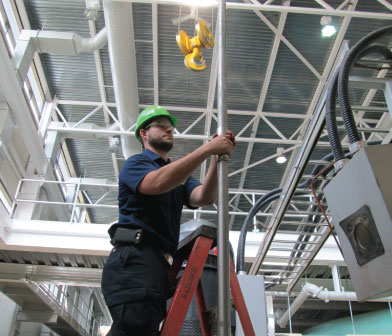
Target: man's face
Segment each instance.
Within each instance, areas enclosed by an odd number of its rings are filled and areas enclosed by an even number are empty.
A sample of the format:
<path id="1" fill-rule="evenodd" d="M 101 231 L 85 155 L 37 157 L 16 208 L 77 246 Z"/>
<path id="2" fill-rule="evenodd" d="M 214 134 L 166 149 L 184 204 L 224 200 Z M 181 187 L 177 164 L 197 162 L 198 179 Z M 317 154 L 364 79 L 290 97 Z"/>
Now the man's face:
<path id="1" fill-rule="evenodd" d="M 144 128 L 147 132 L 147 137 L 148 135 L 147 141 L 149 145 L 155 148 L 168 152 L 172 149 L 173 145 L 173 126 L 170 120 L 166 117 L 160 117 L 155 119 L 149 124 Z"/>

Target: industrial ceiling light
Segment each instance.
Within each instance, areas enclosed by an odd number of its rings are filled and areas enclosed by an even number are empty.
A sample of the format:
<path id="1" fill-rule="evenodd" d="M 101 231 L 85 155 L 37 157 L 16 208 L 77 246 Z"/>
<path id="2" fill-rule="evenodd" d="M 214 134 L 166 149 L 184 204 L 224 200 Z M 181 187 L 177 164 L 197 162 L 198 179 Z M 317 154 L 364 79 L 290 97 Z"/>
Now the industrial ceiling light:
<path id="1" fill-rule="evenodd" d="M 322 16 L 320 23 L 323 27 L 322 30 L 322 36 L 325 37 L 329 37 L 333 36 L 336 32 L 336 30 L 335 26 L 331 24 L 332 20 L 332 17 L 330 16 Z"/>
<path id="2" fill-rule="evenodd" d="M 283 152 L 285 148 L 279 147 L 278 146 L 277 151 L 278 156 L 276 158 L 276 162 L 280 164 L 286 163 L 287 159 Z"/>

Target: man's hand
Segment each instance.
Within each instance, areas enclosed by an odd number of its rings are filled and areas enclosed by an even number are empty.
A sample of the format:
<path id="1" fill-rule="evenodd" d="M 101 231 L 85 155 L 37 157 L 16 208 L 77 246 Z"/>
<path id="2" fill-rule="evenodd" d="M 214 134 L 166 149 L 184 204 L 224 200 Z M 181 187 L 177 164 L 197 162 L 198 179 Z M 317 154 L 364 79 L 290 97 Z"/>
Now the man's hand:
<path id="1" fill-rule="evenodd" d="M 211 141 L 206 144 L 211 155 L 217 155 L 228 154 L 230 157 L 234 149 L 236 144 L 235 137 L 232 131 L 227 131 L 225 134 L 221 135 L 214 134 Z"/>

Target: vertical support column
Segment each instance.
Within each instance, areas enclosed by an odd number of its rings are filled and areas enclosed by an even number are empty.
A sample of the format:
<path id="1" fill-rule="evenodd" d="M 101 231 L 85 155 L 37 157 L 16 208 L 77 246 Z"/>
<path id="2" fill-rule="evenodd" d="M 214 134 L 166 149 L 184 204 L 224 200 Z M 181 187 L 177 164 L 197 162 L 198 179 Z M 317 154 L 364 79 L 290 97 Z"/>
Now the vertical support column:
<path id="1" fill-rule="evenodd" d="M 218 319 L 217 323 L 219 336 L 223 336 L 230 335 L 230 313 L 229 304 L 230 292 L 229 245 L 228 247 L 229 237 L 228 192 L 228 155 L 220 155 L 218 162 L 218 255 Z M 226 4 L 226 0 L 219 0 L 218 7 L 218 94 L 217 98 L 218 114 L 218 135 L 226 134 L 227 129 L 226 83 L 226 32 L 225 28 Z"/>

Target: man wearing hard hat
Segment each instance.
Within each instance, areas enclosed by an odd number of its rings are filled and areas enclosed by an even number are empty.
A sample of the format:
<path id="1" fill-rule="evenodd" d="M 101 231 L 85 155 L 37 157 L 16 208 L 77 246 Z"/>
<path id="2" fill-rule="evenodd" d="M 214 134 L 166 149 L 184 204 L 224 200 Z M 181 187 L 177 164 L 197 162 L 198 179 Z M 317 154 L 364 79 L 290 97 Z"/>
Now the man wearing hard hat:
<path id="1" fill-rule="evenodd" d="M 166 299 L 168 287 L 168 270 L 172 261 L 172 254 L 176 251 L 179 235 L 180 222 L 183 205 L 193 208 L 213 204 L 217 197 L 217 182 L 216 155 L 226 154 L 231 155 L 235 146 L 235 138 L 232 132 L 217 136 L 181 159 L 171 162 L 167 155 L 173 146 L 173 130 L 178 120 L 162 107 L 153 106 L 143 110 L 138 117 L 135 135 L 145 149 L 143 153 L 131 156 L 124 164 L 119 175 L 119 221 L 108 230 L 114 247 L 104 267 L 102 277 L 102 291 L 113 319 L 110 336 L 135 335 L 146 336 L 159 334 L 159 325 L 166 313 Z M 202 184 L 190 175 L 205 160 L 211 156 L 210 167 Z"/>

